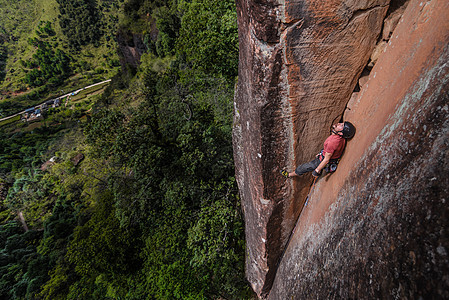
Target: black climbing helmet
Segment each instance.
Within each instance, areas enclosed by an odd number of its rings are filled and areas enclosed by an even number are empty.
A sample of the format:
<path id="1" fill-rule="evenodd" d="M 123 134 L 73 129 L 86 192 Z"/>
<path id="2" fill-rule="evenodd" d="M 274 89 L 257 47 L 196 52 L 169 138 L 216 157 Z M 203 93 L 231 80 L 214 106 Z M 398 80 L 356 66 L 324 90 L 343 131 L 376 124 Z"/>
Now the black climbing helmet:
<path id="1" fill-rule="evenodd" d="M 356 130 L 353 124 L 349 122 L 345 121 L 344 123 L 344 127 L 342 131 L 342 137 L 346 139 L 351 139 L 355 134 Z"/>

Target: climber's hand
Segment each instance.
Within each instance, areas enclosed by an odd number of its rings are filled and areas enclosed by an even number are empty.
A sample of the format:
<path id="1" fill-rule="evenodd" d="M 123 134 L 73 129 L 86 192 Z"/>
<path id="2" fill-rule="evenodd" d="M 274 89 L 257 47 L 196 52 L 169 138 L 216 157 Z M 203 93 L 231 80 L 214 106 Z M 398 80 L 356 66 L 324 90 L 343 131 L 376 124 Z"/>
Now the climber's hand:
<path id="1" fill-rule="evenodd" d="M 317 172 L 316 168 L 312 173 L 313 176 L 317 178 L 321 175 L 321 172 Z"/>

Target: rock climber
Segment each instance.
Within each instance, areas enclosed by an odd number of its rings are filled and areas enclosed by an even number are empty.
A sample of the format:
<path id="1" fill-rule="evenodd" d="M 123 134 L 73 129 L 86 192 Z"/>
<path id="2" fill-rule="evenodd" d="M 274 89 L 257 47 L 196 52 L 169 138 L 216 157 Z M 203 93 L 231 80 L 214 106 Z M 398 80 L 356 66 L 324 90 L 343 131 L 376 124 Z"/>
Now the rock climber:
<path id="1" fill-rule="evenodd" d="M 340 158 L 343 153 L 346 143 L 346 139 L 349 139 L 353 137 L 355 133 L 355 127 L 349 122 L 345 121 L 345 122 L 332 125 L 331 134 L 325 141 L 323 150 L 317 154 L 315 159 L 307 163 L 300 165 L 292 172 L 288 172 L 285 170 L 281 170 L 282 175 L 287 178 L 298 176 L 306 173 L 311 172 L 314 177 L 318 178 L 321 174 L 323 169 L 330 173 L 336 170 L 337 165 Z"/>

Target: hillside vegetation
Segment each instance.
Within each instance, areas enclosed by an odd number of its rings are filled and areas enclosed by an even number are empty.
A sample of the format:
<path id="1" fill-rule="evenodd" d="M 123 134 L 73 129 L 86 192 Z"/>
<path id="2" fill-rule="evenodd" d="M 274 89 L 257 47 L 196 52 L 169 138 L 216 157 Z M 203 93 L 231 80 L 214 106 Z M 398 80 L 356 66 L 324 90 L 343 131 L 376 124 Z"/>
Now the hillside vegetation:
<path id="1" fill-rule="evenodd" d="M 92 72 L 82 67 L 87 49 L 100 53 L 103 46 L 97 42 L 115 36 L 116 30 L 126 32 L 129 37 L 141 38 L 146 48 L 139 67 L 123 66 L 103 93 L 89 98 L 89 108 L 59 109 L 35 127 L 0 128 L 0 298 L 17 299 L 248 299 L 252 297 L 244 277 L 244 227 L 235 180 L 231 139 L 233 91 L 237 73 L 238 48 L 235 3 L 230 0 L 166 0 L 92 1 L 88 0 L 66 1 L 58 0 L 59 8 L 78 16 L 56 12 L 52 17 L 65 16 L 37 23 L 40 34 L 23 29 L 21 36 L 28 35 L 27 50 L 34 44 L 35 52 L 28 58 L 22 57 L 22 76 L 13 84 L 28 86 L 37 92 L 43 86 L 50 95 L 77 76 L 96 78 Z M 81 20 L 86 20 L 102 26 L 83 26 L 85 36 L 78 39 L 60 38 Z M 44 85 L 38 86 L 35 80 L 24 81 L 34 69 L 37 76 L 42 76 Z M 23 99 L 9 98 L 10 106 L 1 106 L 5 110 L 20 107 Z M 111 56 L 93 55 L 99 64 L 117 56 L 115 52 Z M 25 231 L 18 217 L 19 212 L 23 215 L 29 230 Z M 54 64 L 48 74 L 43 66 L 48 61 Z M 67 47 L 51 47 L 53 42 Z M 9 57 L 6 77 L 10 76 Z M 96 11 L 83 12 L 95 6 Z M 117 13 L 106 14 L 117 8 Z M 67 65 L 64 54 L 70 59 Z"/>
<path id="2" fill-rule="evenodd" d="M 0 0 L 0 116 L 5 116 L 32 106 L 45 99 L 89 84 L 111 78 L 119 71 L 119 58 L 117 53 L 116 32 L 120 5 L 124 2 L 119 0 L 104 0 L 94 1 L 80 0 L 76 1 L 60 0 L 50 0 L 14 1 Z"/>

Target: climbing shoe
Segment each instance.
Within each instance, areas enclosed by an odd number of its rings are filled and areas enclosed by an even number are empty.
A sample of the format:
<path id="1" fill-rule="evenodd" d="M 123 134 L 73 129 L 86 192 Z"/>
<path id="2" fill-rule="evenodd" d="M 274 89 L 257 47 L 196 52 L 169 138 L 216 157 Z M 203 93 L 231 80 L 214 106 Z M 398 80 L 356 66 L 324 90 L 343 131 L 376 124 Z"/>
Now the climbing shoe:
<path id="1" fill-rule="evenodd" d="M 286 177 L 284 178 L 289 178 L 289 173 L 287 171 L 283 170 L 280 171 L 280 172 L 282 176 Z"/>

